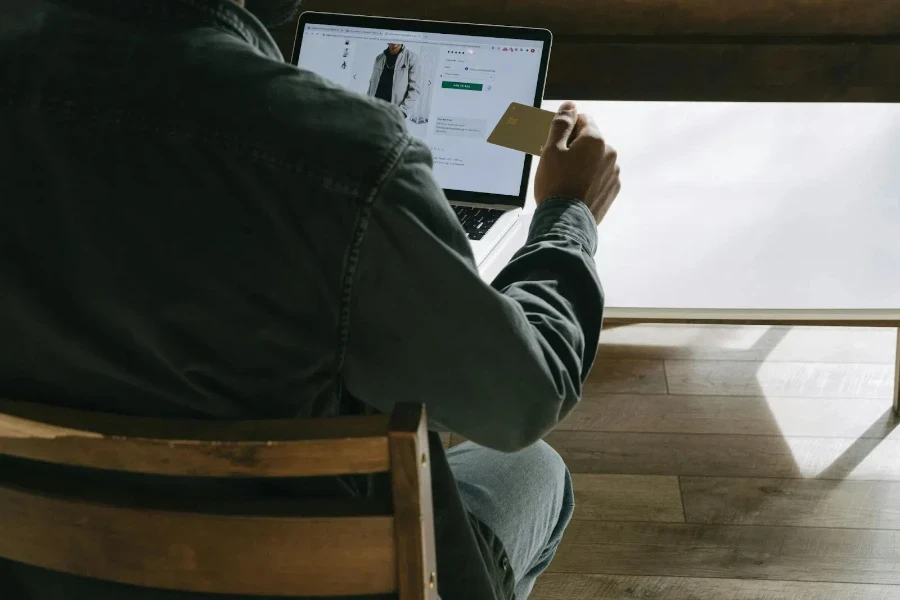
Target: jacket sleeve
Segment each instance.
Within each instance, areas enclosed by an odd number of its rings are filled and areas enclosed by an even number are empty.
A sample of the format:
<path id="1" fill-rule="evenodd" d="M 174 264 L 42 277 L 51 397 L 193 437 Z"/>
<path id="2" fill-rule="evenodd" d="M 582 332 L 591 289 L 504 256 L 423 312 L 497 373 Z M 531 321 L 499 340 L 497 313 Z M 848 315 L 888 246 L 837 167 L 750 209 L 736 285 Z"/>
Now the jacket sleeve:
<path id="1" fill-rule="evenodd" d="M 603 297 L 592 257 L 596 246 L 596 226 L 587 208 L 575 199 L 559 198 L 544 203 L 537 209 L 526 244 L 490 286 L 480 279 L 466 236 L 432 174 L 430 152 L 416 140 L 409 144 L 376 198 L 362 244 L 351 290 L 348 338 L 343 367 L 344 386 L 352 395 L 386 413 L 399 401 L 425 403 L 433 428 L 448 429 L 484 446 L 511 452 L 528 446 L 549 432 L 579 402 L 582 384 L 595 355 L 602 320 Z"/>
<path id="2" fill-rule="evenodd" d="M 369 87 L 367 94 L 369 96 L 374 96 L 377 90 L 379 75 L 379 70 L 378 68 L 379 60 L 383 54 L 377 54 L 373 62 L 372 73 L 370 77 Z"/>
<path id="3" fill-rule="evenodd" d="M 408 115 L 412 106 L 417 102 L 420 96 L 419 69 L 419 61 L 417 55 L 410 52 L 408 55 L 408 84 L 405 97 L 399 107 L 404 115 Z"/>

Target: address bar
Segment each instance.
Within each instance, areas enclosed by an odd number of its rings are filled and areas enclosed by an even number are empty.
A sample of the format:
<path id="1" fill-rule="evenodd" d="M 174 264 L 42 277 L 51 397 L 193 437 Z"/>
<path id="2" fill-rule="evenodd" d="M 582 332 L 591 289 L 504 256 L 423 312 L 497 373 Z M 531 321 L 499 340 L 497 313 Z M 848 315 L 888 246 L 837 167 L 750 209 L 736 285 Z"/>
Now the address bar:
<path id="1" fill-rule="evenodd" d="M 356 31 L 348 32 L 343 32 L 332 30 L 320 33 L 327 37 L 331 37 L 347 39 L 360 39 L 390 42 L 391 41 L 422 41 L 424 37 L 423 33 L 407 32 L 379 31 L 365 32 Z"/>

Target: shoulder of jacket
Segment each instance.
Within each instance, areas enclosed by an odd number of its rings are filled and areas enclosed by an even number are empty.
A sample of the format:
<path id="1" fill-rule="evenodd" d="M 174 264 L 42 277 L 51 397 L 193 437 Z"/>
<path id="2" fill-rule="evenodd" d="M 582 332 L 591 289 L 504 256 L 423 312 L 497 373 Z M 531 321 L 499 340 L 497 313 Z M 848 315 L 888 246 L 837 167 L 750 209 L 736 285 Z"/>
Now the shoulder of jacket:
<path id="1" fill-rule="evenodd" d="M 204 117 L 221 124 L 222 128 L 255 143 L 262 150 L 276 152 L 291 161 L 329 165 L 328 169 L 363 183 L 379 170 L 398 144 L 406 145 L 407 131 L 399 109 L 333 83 L 309 71 L 261 55 L 248 46 L 216 36 L 217 44 L 210 44 L 201 55 L 195 54 L 185 74 L 192 88 L 207 99 L 202 101 Z"/>

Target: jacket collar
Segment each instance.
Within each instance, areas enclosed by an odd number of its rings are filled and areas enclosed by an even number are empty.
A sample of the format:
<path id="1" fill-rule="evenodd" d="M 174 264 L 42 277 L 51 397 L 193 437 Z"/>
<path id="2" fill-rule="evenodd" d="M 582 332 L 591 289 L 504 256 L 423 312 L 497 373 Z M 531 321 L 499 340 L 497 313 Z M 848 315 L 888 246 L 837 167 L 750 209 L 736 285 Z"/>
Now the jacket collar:
<path id="1" fill-rule="evenodd" d="M 144 22 L 152 22 L 189 27 L 211 27 L 238 37 L 251 45 L 269 58 L 283 62 L 283 56 L 269 33 L 261 23 L 249 12 L 232 0 L 61 0 L 67 4 L 90 13 L 106 15 L 126 19 L 140 19 Z"/>

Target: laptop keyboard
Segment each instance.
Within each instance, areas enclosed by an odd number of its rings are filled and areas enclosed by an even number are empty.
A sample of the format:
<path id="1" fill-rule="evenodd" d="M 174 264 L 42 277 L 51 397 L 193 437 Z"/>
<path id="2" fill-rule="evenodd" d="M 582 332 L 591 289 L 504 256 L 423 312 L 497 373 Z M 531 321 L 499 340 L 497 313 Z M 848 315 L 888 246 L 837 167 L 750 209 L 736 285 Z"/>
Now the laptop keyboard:
<path id="1" fill-rule="evenodd" d="M 451 205 L 454 210 L 470 240 L 480 240 L 494 224 L 506 211 L 503 210 L 456 205 Z"/>

